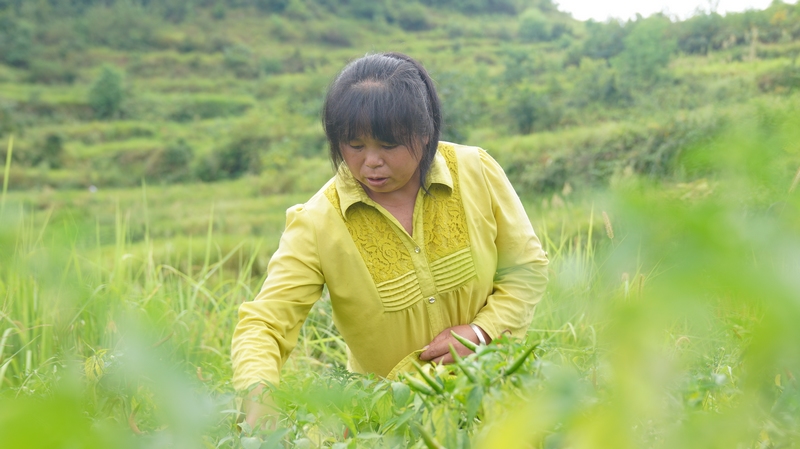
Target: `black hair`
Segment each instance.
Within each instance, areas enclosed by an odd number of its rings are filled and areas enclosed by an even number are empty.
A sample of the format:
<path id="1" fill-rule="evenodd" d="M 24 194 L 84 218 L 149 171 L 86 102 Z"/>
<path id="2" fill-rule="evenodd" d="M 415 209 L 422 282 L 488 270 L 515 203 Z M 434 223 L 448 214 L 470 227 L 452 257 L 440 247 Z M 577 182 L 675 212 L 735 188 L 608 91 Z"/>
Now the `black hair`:
<path id="1" fill-rule="evenodd" d="M 368 55 L 351 62 L 341 71 L 329 88 L 322 110 L 322 123 L 329 143 L 331 160 L 335 168 L 342 164 L 341 144 L 365 136 L 387 143 L 404 145 L 414 152 L 421 152 L 419 167 L 421 185 L 425 190 L 424 181 L 436 154 L 442 122 L 440 101 L 431 78 L 422 65 L 407 55 L 392 52 Z"/>

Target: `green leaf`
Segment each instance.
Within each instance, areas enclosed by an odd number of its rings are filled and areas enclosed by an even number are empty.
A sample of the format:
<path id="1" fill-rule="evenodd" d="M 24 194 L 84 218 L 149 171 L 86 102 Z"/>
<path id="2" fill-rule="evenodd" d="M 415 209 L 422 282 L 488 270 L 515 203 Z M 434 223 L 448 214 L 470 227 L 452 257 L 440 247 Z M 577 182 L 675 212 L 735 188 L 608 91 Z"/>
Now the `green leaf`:
<path id="1" fill-rule="evenodd" d="M 263 448 L 273 448 L 282 447 L 280 443 L 283 439 L 291 430 L 285 428 L 277 430 L 269 435 L 269 437 L 265 439 L 261 446 Z"/>
<path id="2" fill-rule="evenodd" d="M 467 418 L 468 422 L 472 422 L 476 416 L 481 406 L 483 395 L 483 390 L 481 386 L 476 386 L 471 389 L 468 395 L 467 400 Z"/>
<path id="3" fill-rule="evenodd" d="M 404 412 L 400 415 L 389 420 L 385 424 L 386 429 L 394 429 L 399 428 L 405 424 L 417 411 L 411 407 Z"/>
<path id="4" fill-rule="evenodd" d="M 396 407 L 400 408 L 406 406 L 410 397 L 411 392 L 409 386 L 401 382 L 392 382 L 392 389 L 394 402 Z"/>
<path id="5" fill-rule="evenodd" d="M 370 403 L 370 408 L 374 408 L 378 402 L 387 392 L 388 391 L 384 390 L 373 394 Z"/>
<path id="6" fill-rule="evenodd" d="M 305 449 L 310 448 L 314 446 L 310 439 L 306 438 L 299 438 L 301 439 L 294 440 L 292 448 L 293 447 L 297 449 Z"/>
<path id="7" fill-rule="evenodd" d="M 243 437 L 239 440 L 241 444 L 244 449 L 259 449 L 262 442 L 260 438 L 256 437 Z"/>
<path id="8" fill-rule="evenodd" d="M 378 439 L 382 438 L 382 435 L 374 432 L 363 432 L 359 434 L 358 433 L 357 438 L 361 440 L 369 440 Z"/>

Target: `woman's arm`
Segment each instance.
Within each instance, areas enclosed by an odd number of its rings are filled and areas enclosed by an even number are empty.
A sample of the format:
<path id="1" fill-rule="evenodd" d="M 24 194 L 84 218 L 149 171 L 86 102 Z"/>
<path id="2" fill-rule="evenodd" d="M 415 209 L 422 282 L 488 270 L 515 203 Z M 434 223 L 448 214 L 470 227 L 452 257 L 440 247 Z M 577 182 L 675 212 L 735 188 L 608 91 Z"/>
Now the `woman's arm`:
<path id="1" fill-rule="evenodd" d="M 547 257 L 518 196 L 499 164 L 483 150 L 479 150 L 485 182 L 490 196 L 491 205 L 497 228 L 496 243 L 498 259 L 492 294 L 487 298 L 487 302 L 473 321 L 492 338 L 496 338 L 507 331 L 516 336 L 523 336 L 532 321 L 535 307 L 543 296 L 548 278 L 547 273 Z"/>
<path id="2" fill-rule="evenodd" d="M 535 234 L 519 198 L 499 165 L 484 150 L 478 150 L 481 170 L 474 182 L 484 184 L 492 212 L 496 234 L 494 243 L 497 253 L 497 264 L 491 294 L 473 322 L 487 343 L 507 331 L 514 335 L 523 336 L 532 319 L 535 306 L 541 298 L 547 281 L 547 259 Z M 462 356 L 471 352 L 452 336 L 451 331 L 477 344 L 479 339 L 475 331 L 467 324 L 447 328 L 434 338 L 419 359 L 439 363 L 452 363 L 452 357 L 449 351 L 450 344 Z"/>
<path id="3" fill-rule="evenodd" d="M 239 309 L 239 321 L 234 332 L 231 348 L 231 357 L 233 365 L 233 384 L 236 390 L 243 391 L 256 384 L 279 383 L 281 366 L 295 347 L 301 326 L 314 303 L 320 298 L 324 281 L 319 262 L 316 231 L 308 211 L 302 206 L 294 206 L 287 211 L 286 228 L 281 238 L 278 250 L 273 255 L 268 266 L 268 275 L 260 292 L 253 301 L 243 303 Z"/>

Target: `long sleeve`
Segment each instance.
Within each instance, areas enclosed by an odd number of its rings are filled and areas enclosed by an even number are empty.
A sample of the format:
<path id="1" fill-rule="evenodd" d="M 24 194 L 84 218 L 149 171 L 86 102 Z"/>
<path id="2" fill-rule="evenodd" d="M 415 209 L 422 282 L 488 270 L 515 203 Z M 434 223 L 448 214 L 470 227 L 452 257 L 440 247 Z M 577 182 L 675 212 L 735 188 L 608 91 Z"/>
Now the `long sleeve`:
<path id="1" fill-rule="evenodd" d="M 270 260 L 267 277 L 260 292 L 253 301 L 243 303 L 239 309 L 239 321 L 232 339 L 233 386 L 239 391 L 259 382 L 278 383 L 282 366 L 296 345 L 300 329 L 311 307 L 320 298 L 324 282 L 319 258 L 316 231 L 309 213 L 301 206 L 294 206 L 287 211 L 286 227 L 280 241 L 279 247 Z"/>
<path id="2" fill-rule="evenodd" d="M 497 269 L 495 274 L 492 294 L 487 298 L 487 302 L 475 318 L 474 323 L 478 325 L 492 337 L 496 338 L 505 331 L 509 331 L 516 336 L 522 336 L 530 325 L 536 305 L 541 299 L 544 293 L 547 281 L 547 258 L 520 200 L 500 165 L 483 150 L 479 150 L 483 169 L 484 178 L 490 197 L 492 211 L 496 221 L 497 234 L 495 241 L 498 256 Z"/>

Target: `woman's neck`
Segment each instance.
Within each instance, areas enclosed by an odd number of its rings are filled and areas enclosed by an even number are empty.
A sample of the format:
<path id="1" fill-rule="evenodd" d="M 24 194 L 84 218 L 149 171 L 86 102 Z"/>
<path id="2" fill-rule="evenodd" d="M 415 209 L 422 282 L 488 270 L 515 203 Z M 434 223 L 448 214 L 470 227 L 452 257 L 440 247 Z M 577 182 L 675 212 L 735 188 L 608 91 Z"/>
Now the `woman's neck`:
<path id="1" fill-rule="evenodd" d="M 421 185 L 417 177 L 415 182 L 410 182 L 401 189 L 391 192 L 384 193 L 374 192 L 365 187 L 364 190 L 370 198 L 385 209 L 397 220 L 410 236 L 413 235 L 413 214 L 417 196 Z"/>

